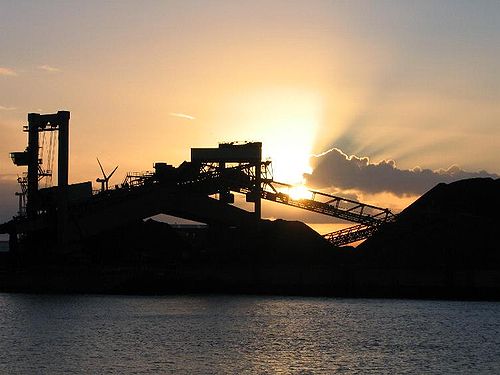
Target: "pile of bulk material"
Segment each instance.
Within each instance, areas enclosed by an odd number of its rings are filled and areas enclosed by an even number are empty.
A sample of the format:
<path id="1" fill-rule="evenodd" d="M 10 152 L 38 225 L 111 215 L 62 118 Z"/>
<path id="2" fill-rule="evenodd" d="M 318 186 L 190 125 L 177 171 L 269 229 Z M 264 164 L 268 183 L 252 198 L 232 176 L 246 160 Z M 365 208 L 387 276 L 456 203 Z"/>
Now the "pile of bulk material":
<path id="1" fill-rule="evenodd" d="M 500 224 L 500 180 L 486 178 L 461 180 L 450 184 L 439 184 L 421 197 L 401 213 L 395 223 L 388 225 L 357 248 L 364 253 L 366 258 L 381 265 L 430 268 L 447 266 L 452 267 L 471 268 L 475 267 L 500 268 L 500 240 L 497 235 Z"/>

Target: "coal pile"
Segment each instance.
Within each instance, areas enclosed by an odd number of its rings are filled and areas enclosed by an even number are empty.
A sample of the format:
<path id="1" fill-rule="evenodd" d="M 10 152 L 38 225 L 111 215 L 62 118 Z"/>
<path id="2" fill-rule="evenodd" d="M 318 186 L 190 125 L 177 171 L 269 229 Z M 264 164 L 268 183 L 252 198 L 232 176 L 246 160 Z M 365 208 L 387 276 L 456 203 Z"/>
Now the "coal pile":
<path id="1" fill-rule="evenodd" d="M 500 244 L 498 236 L 500 225 L 500 179 L 479 178 L 462 180 L 448 184 L 443 183 L 436 186 L 403 211 L 396 222 L 385 227 L 379 232 L 359 246 L 358 250 L 363 253 L 364 261 L 370 264 L 390 268 L 427 269 L 500 269 Z"/>

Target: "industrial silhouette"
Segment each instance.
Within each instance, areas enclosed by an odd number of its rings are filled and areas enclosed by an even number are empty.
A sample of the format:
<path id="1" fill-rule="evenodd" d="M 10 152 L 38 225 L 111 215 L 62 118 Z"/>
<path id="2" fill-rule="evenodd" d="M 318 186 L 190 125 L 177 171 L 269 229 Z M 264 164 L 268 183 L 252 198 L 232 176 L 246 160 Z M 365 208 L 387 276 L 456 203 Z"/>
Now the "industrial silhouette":
<path id="1" fill-rule="evenodd" d="M 103 176 L 95 180 L 102 185 L 99 194 L 92 195 L 91 182 L 68 185 L 68 142 L 69 112 L 62 111 L 51 115 L 29 114 L 28 119 L 28 146 L 25 152 L 14 152 L 10 155 L 17 166 L 28 166 L 26 197 L 26 207 L 21 207 L 19 216 L 1 227 L 12 235 L 13 248 L 29 247 L 31 243 L 41 244 L 36 238 L 41 231 L 58 233 L 54 238 L 58 241 L 49 245 L 49 250 L 58 248 L 61 252 L 68 252 L 73 245 L 79 246 L 86 238 L 140 219 L 162 213 L 211 224 L 230 226 L 248 224 L 261 219 L 261 203 L 262 199 L 346 220 L 358 224 L 349 229 L 326 234 L 325 238 L 335 245 L 343 245 L 369 237 L 386 223 L 394 220 L 395 216 L 390 210 L 317 191 L 310 191 L 311 199 L 295 199 L 286 192 L 292 185 L 274 181 L 271 171 L 271 160 L 262 161 L 262 144 L 258 142 L 248 143 L 224 143 L 215 148 L 192 148 L 191 161 L 182 163 L 178 168 L 159 161 L 154 166 L 154 172 L 140 173 L 128 173 L 124 182 L 112 191 L 109 190 L 109 181 L 117 169 L 117 165 L 108 176 L 98 158 L 96 158 Z M 38 182 L 45 176 L 39 167 L 43 162 L 39 155 L 38 139 L 40 132 L 58 131 L 59 141 L 57 186 L 50 189 L 39 189 Z M 233 206 L 235 193 L 245 194 L 246 201 L 254 204 L 253 216 L 243 209 Z M 19 238 L 23 239 L 18 243 L 13 243 Z"/>
<path id="2" fill-rule="evenodd" d="M 220 143 L 217 148 L 191 148 L 191 159 L 175 167 L 164 162 L 155 162 L 153 172 L 128 172 L 122 183 L 110 189 L 108 183 L 118 167 L 107 174 L 97 158 L 103 176 L 96 179 L 101 189 L 93 192 L 91 181 L 68 185 L 69 112 L 61 111 L 55 114 L 28 114 L 28 145 L 25 151 L 11 153 L 12 161 L 19 166 L 28 166 L 27 174 L 19 178 L 21 190 L 18 194 L 20 207 L 18 215 L 0 226 L 0 233 L 8 233 L 10 253 L 0 255 L 0 290 L 45 292 L 49 291 L 135 293 L 217 292 L 283 293 L 361 296 L 395 296 L 463 298 L 500 298 L 500 257 L 495 236 L 498 220 L 500 181 L 489 179 L 474 179 L 439 185 L 397 216 L 387 209 L 317 191 L 311 191 L 308 199 L 294 199 L 291 185 L 273 180 L 270 160 L 262 160 L 262 143 Z M 353 222 L 355 226 L 321 236 L 302 223 L 277 220 L 272 222 L 261 218 L 261 200 L 269 201 Z M 40 151 L 39 136 L 45 132 L 58 132 L 58 180 L 56 186 L 40 188 L 40 181 L 51 176 L 50 161 L 44 169 Z M 202 226 L 175 228 L 167 224 L 145 219 L 162 213 L 207 224 Z M 253 207 L 252 212 L 235 206 L 235 194 L 241 194 Z M 368 239 L 355 250 L 345 244 Z"/>

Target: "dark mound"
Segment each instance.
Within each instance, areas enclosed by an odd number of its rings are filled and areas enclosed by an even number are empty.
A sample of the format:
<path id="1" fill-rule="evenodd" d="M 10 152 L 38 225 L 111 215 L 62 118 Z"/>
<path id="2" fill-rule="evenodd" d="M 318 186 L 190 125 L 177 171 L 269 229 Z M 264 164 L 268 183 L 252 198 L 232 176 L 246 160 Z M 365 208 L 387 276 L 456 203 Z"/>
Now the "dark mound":
<path id="1" fill-rule="evenodd" d="M 344 253 L 332 247 L 323 237 L 302 222 L 281 220 L 271 221 L 266 220 L 244 227 L 217 227 L 173 228 L 165 223 L 149 220 L 134 223 L 91 239 L 82 244 L 78 256 L 52 258 L 46 257 L 36 257 L 29 261 L 19 258 L 14 262 L 23 266 L 12 268 L 2 281 L 0 276 L 0 289 L 11 291 L 52 292 L 119 293 L 134 293 L 147 294 L 152 293 L 217 292 L 297 294 L 327 294 L 332 286 L 332 270 Z M 20 272 L 27 273 L 30 277 L 22 276 Z"/>
<path id="2" fill-rule="evenodd" d="M 225 231 L 219 231 L 213 230 L 207 244 L 212 258 L 227 263 L 287 264 L 321 263 L 328 259 L 332 258 L 332 246 L 320 235 L 302 222 L 294 221 L 277 220 L 273 221 L 263 220 L 256 227 L 236 228 Z"/>
<path id="3" fill-rule="evenodd" d="M 403 211 L 396 222 L 385 227 L 378 233 L 357 248 L 364 253 L 365 262 L 385 267 L 401 267 L 413 269 L 500 269 L 500 248 L 497 236 L 500 223 L 500 179 L 479 178 L 463 180 L 448 184 L 439 184 Z"/>
<path id="4" fill-rule="evenodd" d="M 190 246 L 188 242 L 168 224 L 150 219 L 146 221 L 140 220 L 123 227 L 110 231 L 104 233 L 88 240 L 84 243 L 83 254 L 88 257 L 91 263 L 114 265 L 132 264 L 136 265 L 143 264 L 157 264 L 174 261 L 181 259 L 182 254 L 190 250 Z"/>
<path id="5" fill-rule="evenodd" d="M 159 264 L 163 262 L 198 263 L 270 264 L 311 263 L 323 262 L 332 256 L 332 247 L 324 238 L 302 222 L 279 220 L 273 221 L 263 220 L 258 224 L 245 227 L 213 227 L 195 228 L 191 230 L 176 230 L 166 223 L 149 220 L 145 222 L 140 221 L 94 238 L 86 244 L 85 253 L 92 255 L 92 262 L 111 264 Z"/>

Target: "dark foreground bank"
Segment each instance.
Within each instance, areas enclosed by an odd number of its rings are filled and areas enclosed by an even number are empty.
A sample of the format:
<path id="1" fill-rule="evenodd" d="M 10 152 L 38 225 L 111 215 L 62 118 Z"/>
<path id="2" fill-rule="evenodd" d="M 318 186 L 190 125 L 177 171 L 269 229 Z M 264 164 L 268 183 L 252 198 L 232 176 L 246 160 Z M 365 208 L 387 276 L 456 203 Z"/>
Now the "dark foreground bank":
<path id="1" fill-rule="evenodd" d="M 142 294 L 197 293 L 235 293 L 386 297 L 477 299 L 500 300 L 500 254 L 496 233 L 500 224 L 497 215 L 500 210 L 500 180 L 474 179 L 438 185 L 401 213 L 395 223 L 388 225 L 356 249 L 334 247 L 303 223 L 280 220 L 262 222 L 256 226 L 240 228 L 195 228 L 183 231 L 175 230 L 167 224 L 153 221 L 139 222 L 82 243 L 80 252 L 63 256 L 36 252 L 3 254 L 0 260 L 0 290 L 10 292 L 63 293 L 119 293 Z"/>

